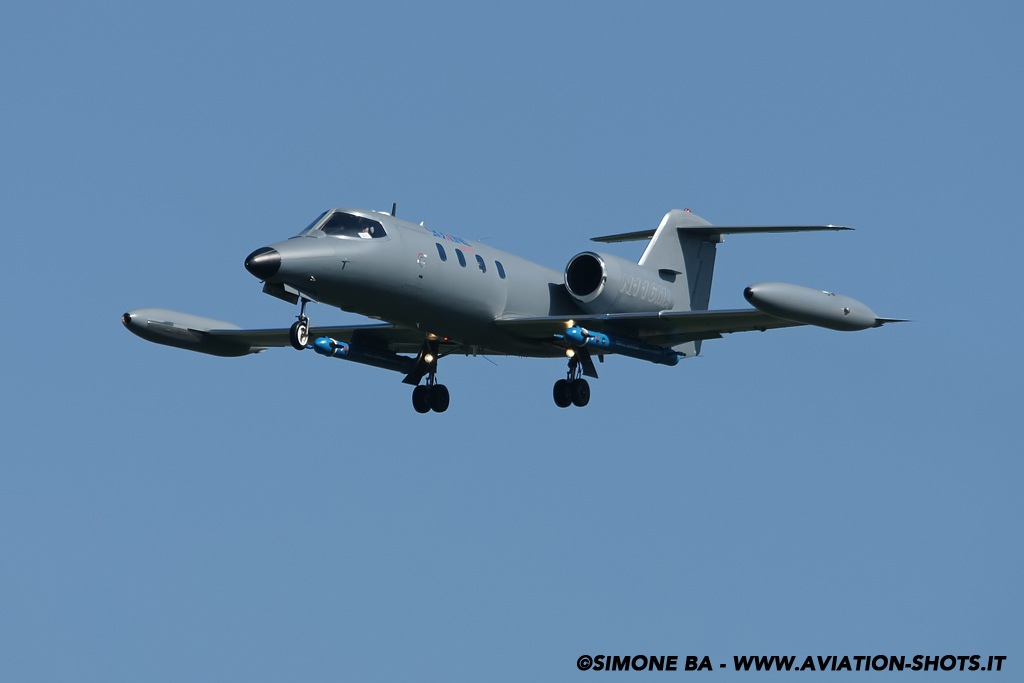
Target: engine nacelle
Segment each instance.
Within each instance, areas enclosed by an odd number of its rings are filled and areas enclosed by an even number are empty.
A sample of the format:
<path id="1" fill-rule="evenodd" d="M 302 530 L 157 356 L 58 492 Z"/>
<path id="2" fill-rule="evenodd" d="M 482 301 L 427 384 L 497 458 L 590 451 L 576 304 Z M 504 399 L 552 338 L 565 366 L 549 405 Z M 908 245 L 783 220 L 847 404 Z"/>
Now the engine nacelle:
<path id="1" fill-rule="evenodd" d="M 616 256 L 593 252 L 583 252 L 573 257 L 566 267 L 564 277 L 565 287 L 587 313 L 612 313 L 653 312 L 671 309 L 674 303 L 673 291 L 659 278 L 658 273 Z"/>

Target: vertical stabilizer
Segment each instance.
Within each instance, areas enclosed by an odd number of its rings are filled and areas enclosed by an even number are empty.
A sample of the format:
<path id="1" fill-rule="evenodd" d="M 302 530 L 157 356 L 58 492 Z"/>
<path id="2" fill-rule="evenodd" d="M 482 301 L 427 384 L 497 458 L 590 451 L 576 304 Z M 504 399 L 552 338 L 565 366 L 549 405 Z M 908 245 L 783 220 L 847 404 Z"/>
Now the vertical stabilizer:
<path id="1" fill-rule="evenodd" d="M 665 215 L 638 263 L 643 267 L 657 272 L 659 276 L 672 290 L 674 298 L 673 310 L 708 310 L 717 244 L 720 240 L 720 236 L 700 229 L 712 227 L 710 223 L 687 210 L 673 209 Z M 689 357 L 700 353 L 700 340 L 678 345 L 675 350 Z M 679 228 L 690 228 L 690 232 Z"/>
<path id="2" fill-rule="evenodd" d="M 639 261 L 640 266 L 658 272 L 659 277 L 672 289 L 675 302 L 673 310 L 708 310 L 717 244 L 721 237 L 701 228 L 712 228 L 711 224 L 687 210 L 674 209 L 665 215 Z"/>

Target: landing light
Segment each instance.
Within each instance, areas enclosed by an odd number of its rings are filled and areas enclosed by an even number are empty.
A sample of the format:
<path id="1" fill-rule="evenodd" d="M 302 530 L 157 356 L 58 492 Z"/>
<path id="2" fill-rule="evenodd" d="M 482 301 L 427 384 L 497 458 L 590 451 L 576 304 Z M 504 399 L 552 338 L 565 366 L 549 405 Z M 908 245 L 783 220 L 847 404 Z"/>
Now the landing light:
<path id="1" fill-rule="evenodd" d="M 575 321 L 571 319 L 565 322 L 566 326 L 567 329 L 575 326 Z"/>
<path id="2" fill-rule="evenodd" d="M 566 350 L 566 356 L 569 358 L 573 358 L 575 355 L 576 351 L 570 348 Z"/>
<path id="3" fill-rule="evenodd" d="M 424 361 L 429 364 L 434 362 L 435 359 L 433 355 L 428 353 L 424 357 Z"/>

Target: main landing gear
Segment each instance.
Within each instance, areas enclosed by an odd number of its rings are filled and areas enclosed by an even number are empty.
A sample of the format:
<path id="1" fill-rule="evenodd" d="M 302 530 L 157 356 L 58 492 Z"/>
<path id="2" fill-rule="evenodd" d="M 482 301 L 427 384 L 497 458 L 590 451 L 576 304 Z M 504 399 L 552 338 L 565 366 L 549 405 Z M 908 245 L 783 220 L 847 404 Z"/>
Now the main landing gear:
<path id="1" fill-rule="evenodd" d="M 300 350 L 306 349 L 309 342 L 309 319 L 305 314 L 306 299 L 302 299 L 301 303 L 300 314 L 297 321 L 291 327 L 289 331 L 289 340 L 293 348 Z"/>
<path id="2" fill-rule="evenodd" d="M 448 389 L 445 385 L 433 383 L 429 383 L 425 385 L 419 385 L 414 388 L 412 395 L 412 401 L 414 409 L 417 413 L 426 413 L 432 411 L 439 413 L 445 412 L 449 408 L 450 397 Z"/>
<path id="3" fill-rule="evenodd" d="M 582 376 L 581 362 L 577 356 L 573 356 L 568 363 L 567 378 L 556 381 L 553 388 L 553 396 L 555 404 L 562 409 L 572 405 L 583 407 L 589 403 L 590 397 L 590 390 L 589 383 Z"/>
<path id="4" fill-rule="evenodd" d="M 418 358 L 417 367 L 406 379 L 407 383 L 417 384 L 412 392 L 412 401 L 414 409 L 417 413 L 426 413 L 431 411 L 442 413 L 448 409 L 450 401 L 450 395 L 446 386 L 437 382 L 437 364 L 439 356 L 439 344 L 435 338 L 426 340 Z M 419 386 L 418 381 L 425 375 L 425 384 Z"/>

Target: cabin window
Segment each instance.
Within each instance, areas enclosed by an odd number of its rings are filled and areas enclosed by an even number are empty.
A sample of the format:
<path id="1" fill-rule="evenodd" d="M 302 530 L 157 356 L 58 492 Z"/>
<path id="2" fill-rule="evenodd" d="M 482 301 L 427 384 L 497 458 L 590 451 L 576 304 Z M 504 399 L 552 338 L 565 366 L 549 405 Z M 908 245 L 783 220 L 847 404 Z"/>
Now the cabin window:
<path id="1" fill-rule="evenodd" d="M 475 256 L 478 266 L 482 273 L 486 273 L 486 265 L 484 260 L 479 254 Z"/>
<path id="2" fill-rule="evenodd" d="M 436 243 L 438 254 L 441 261 L 443 262 L 447 261 L 447 257 L 446 252 L 444 248 L 440 243 Z"/>
<path id="3" fill-rule="evenodd" d="M 372 239 L 384 237 L 386 234 L 381 223 L 373 219 L 340 212 L 336 212 L 326 221 L 320 229 L 324 234 L 353 238 Z"/>
<path id="4" fill-rule="evenodd" d="M 505 279 L 506 277 L 505 271 L 500 261 L 495 261 L 496 270 L 498 274 L 501 279 Z"/>
<path id="5" fill-rule="evenodd" d="M 465 267 L 467 266 L 465 257 L 463 253 L 460 249 L 456 248 L 456 253 L 460 266 Z"/>

